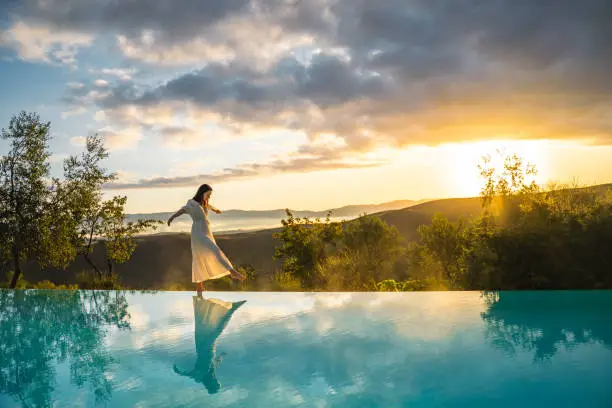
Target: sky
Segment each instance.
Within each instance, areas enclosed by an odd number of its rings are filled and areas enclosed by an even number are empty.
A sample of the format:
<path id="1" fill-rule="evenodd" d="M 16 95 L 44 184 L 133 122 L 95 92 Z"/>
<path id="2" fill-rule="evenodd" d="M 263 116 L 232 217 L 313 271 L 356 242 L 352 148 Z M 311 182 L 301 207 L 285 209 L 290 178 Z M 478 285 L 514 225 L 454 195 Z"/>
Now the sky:
<path id="1" fill-rule="evenodd" d="M 127 212 L 140 213 L 177 210 L 203 182 L 213 185 L 215 205 L 223 209 L 326 209 L 344 205 L 377 203 L 399 199 L 419 199 L 478 195 L 482 183 L 476 170 L 481 156 L 500 149 L 523 156 L 539 168 L 538 182 L 606 183 L 612 181 L 612 47 L 611 2 L 607 0 L 385 0 L 225 0 L 16 0 L 0 2 L 0 123 L 6 127 L 11 116 L 22 110 L 38 112 L 43 120 L 51 121 L 53 175 L 61 175 L 63 158 L 83 151 L 85 136 L 100 133 L 110 154 L 105 167 L 118 173 L 117 181 L 105 187 L 105 195 L 128 195 Z"/>

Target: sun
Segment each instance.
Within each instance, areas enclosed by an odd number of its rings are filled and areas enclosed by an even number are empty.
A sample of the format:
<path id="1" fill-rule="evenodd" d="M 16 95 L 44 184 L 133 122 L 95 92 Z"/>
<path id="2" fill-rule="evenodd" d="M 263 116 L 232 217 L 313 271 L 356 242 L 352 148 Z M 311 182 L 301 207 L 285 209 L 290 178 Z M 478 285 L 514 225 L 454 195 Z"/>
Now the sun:
<path id="1" fill-rule="evenodd" d="M 491 158 L 490 166 L 500 170 L 503 166 L 503 160 L 498 151 L 504 156 L 516 154 L 527 163 L 535 165 L 537 172 L 536 176 L 532 178 L 537 184 L 544 185 L 548 180 L 548 141 L 539 140 L 535 141 L 499 139 L 467 143 L 441 145 L 447 159 L 445 165 L 449 183 L 448 189 L 452 196 L 477 196 L 483 187 L 484 181 L 480 174 L 478 167 L 485 155 Z"/>

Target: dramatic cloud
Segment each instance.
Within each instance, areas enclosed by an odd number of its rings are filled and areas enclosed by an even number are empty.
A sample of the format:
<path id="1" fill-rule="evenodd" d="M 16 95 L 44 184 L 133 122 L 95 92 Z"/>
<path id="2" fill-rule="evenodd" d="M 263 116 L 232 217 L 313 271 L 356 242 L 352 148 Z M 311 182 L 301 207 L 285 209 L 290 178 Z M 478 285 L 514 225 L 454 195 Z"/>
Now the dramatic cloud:
<path id="1" fill-rule="evenodd" d="M 242 129 L 284 129 L 308 135 L 308 144 L 296 147 L 295 155 L 275 164 L 249 165 L 210 176 L 223 180 L 270 171 L 306 171 L 345 166 L 375 148 L 499 138 L 558 139 L 581 139 L 603 144 L 612 144 L 612 47 L 611 1 L 605 0 L 383 0 L 375 2 L 363 0 L 246 0 L 212 1 L 178 0 L 86 1 L 78 0 L 26 0 L 9 7 L 11 19 L 1 43 L 16 50 L 21 59 L 73 63 L 79 49 L 100 40 L 122 53 L 122 68 L 136 60 L 153 72 L 148 81 L 123 68 L 92 69 L 93 78 L 68 87 L 64 100 L 74 112 L 88 107 L 112 129 L 137 129 L 169 146 L 186 148 L 198 145 L 201 125 L 213 125 L 239 137 Z M 327 134 L 341 142 L 329 152 L 304 159 L 300 154 L 322 149 L 312 144 Z M 166 180 L 142 181 L 142 186 L 163 185 Z"/>

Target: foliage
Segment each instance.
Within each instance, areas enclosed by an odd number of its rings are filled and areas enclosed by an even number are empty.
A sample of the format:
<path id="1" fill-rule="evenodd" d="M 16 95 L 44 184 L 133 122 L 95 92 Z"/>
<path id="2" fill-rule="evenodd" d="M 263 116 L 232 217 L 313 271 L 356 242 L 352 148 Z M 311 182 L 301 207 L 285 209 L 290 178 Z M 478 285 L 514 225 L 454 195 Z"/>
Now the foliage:
<path id="1" fill-rule="evenodd" d="M 276 249 L 276 258 L 284 258 L 283 268 L 274 277 L 275 286 L 282 288 L 294 288 L 336 290 L 376 290 L 378 281 L 395 275 L 398 263 L 405 257 L 406 252 L 399 231 L 375 216 L 364 215 L 344 225 L 330 222 L 328 217 L 326 221 L 294 218 L 291 212 L 287 211 L 288 218 L 283 221 L 283 229 L 275 237 L 280 238 L 282 245 Z"/>
<path id="2" fill-rule="evenodd" d="M 460 274 L 462 269 L 461 262 L 465 245 L 465 239 L 466 224 L 464 220 L 460 219 L 455 223 L 451 222 L 439 213 L 433 217 L 430 225 L 422 225 L 418 229 L 421 239 L 421 244 L 425 252 L 440 264 L 442 270 L 443 278 L 455 284 L 460 278 Z"/>
<path id="3" fill-rule="evenodd" d="M 463 288 L 472 290 L 494 288 L 500 287 L 499 276 L 495 272 L 494 265 L 498 258 L 497 252 L 492 247 L 490 243 L 494 235 L 494 230 L 490 224 L 489 219 L 485 217 L 474 222 L 466 229 L 463 252 L 461 260 L 462 272 L 460 283 Z"/>
<path id="4" fill-rule="evenodd" d="M 48 280 L 43 280 L 36 283 L 31 283 L 25 280 L 22 274 L 18 279 L 14 289 L 47 289 L 70 290 L 75 290 L 79 289 L 78 285 L 74 284 L 56 284 Z M 0 289 L 6 288 L 10 288 L 10 283 L 13 277 L 13 272 L 11 271 L 8 275 L 8 279 L 4 282 L 0 282 Z"/>
<path id="5" fill-rule="evenodd" d="M 506 155 L 498 149 L 497 154 L 501 162 L 501 169 L 496 168 L 490 155 L 485 155 L 478 167 L 482 178 L 484 179 L 484 185 L 481 191 L 482 207 L 487 210 L 502 216 L 504 206 L 515 200 L 513 199 L 525 195 L 530 195 L 539 191 L 539 186 L 536 184 L 534 179 L 528 180 L 537 175 L 537 168 L 532 163 L 524 163 L 524 159 L 516 154 Z"/>
<path id="6" fill-rule="evenodd" d="M 4 248 L 0 253 L 4 258 L 0 261 L 13 263 L 14 272 L 10 287 L 14 288 L 22 272 L 21 265 L 22 261 L 29 258 L 41 262 L 48 259 L 62 261 L 61 257 L 49 257 L 45 252 L 53 250 L 42 242 L 46 235 L 42 221 L 48 218 L 44 216 L 50 192 L 46 185 L 50 171 L 48 145 L 50 138 L 50 123 L 41 121 L 39 116 L 34 113 L 21 112 L 11 118 L 7 129 L 1 129 L 1 138 L 9 142 L 8 155 L 0 157 L 0 247 Z"/>
<path id="7" fill-rule="evenodd" d="M 67 212 L 71 215 L 70 219 L 77 223 L 73 242 L 78 254 L 83 256 L 102 281 L 104 273 L 109 276 L 113 274 L 113 265 L 117 263 L 121 264 L 129 260 L 136 246 L 134 239 L 135 235 L 150 228 L 155 229 L 154 225 L 161 222 L 152 220 L 139 220 L 135 222 L 125 223 L 125 206 L 128 199 L 124 196 L 115 196 L 108 200 L 103 200 L 101 186 L 116 179 L 116 174 L 108 173 L 101 165 L 101 161 L 109 157 L 102 140 L 98 135 L 88 136 L 86 143 L 86 151 L 79 157 L 72 157 L 66 160 L 64 165 L 65 175 L 65 182 L 56 181 L 58 195 L 64 199 L 57 201 L 66 203 Z M 102 242 L 106 259 L 104 267 L 95 264 L 90 256 L 97 241 Z"/>
<path id="8" fill-rule="evenodd" d="M 125 223 L 125 197 L 115 197 L 105 201 L 102 196 L 102 186 L 116 179 L 116 175 L 105 170 L 100 164 L 108 155 L 101 137 L 94 135 L 86 138 L 86 151 L 79 156 L 72 156 L 64 161 L 64 179 L 51 178 L 49 172 L 51 155 L 48 149 L 50 138 L 50 122 L 42 122 L 36 113 L 21 112 L 11 118 L 7 129 L 2 129 L 1 138 L 9 142 L 8 154 L 0 158 L 0 263 L 11 263 L 15 272 L 10 287 L 16 287 L 22 272 L 22 262 L 27 259 L 36 261 L 42 269 L 67 267 L 78 256 L 82 254 L 101 280 L 103 272 L 110 277 L 113 273 L 113 264 L 126 262 L 131 256 L 135 248 L 134 236 L 159 222 L 151 220 Z M 90 256 L 97 241 L 102 241 L 107 259 L 104 267 L 95 264 Z"/>
<path id="9" fill-rule="evenodd" d="M 291 278 L 298 280 L 304 289 L 313 289 L 324 285 L 323 277 L 318 273 L 317 267 L 338 244 L 342 236 L 342 223 L 330 222 L 330 214 L 322 223 L 319 218 L 312 220 L 308 218 L 296 218 L 290 210 L 286 210 L 287 218 L 282 220 L 282 228 L 280 233 L 275 234 L 275 238 L 280 239 L 281 245 L 275 248 L 274 259 L 283 259 L 282 271 Z"/>
<path id="10" fill-rule="evenodd" d="M 377 290 L 381 292 L 391 291 L 395 292 L 414 291 L 444 291 L 449 289 L 449 283 L 446 281 L 438 279 L 434 277 L 430 277 L 422 279 L 416 279 L 404 281 L 396 281 L 392 279 L 383 280 L 377 284 Z"/>
<path id="11" fill-rule="evenodd" d="M 69 290 L 75 290 L 79 289 L 79 285 L 69 285 L 71 284 L 66 285 L 62 284 L 58 285 L 48 280 L 44 280 L 36 283 L 31 286 L 32 289 L 46 289 Z"/>
<path id="12" fill-rule="evenodd" d="M 288 272 L 280 271 L 275 271 L 273 275 L 272 280 L 270 283 L 270 289 L 277 291 L 302 291 L 303 289 L 302 283 L 296 278 Z"/>
<path id="13" fill-rule="evenodd" d="M 489 213 L 470 227 L 464 247 L 462 283 L 467 289 L 579 289 L 612 287 L 612 258 L 609 254 L 608 242 L 612 239 L 612 196 L 609 190 L 571 186 L 550 185 L 547 192 L 534 185 L 524 183 L 523 175 L 529 173 L 520 160 L 513 159 L 514 165 L 505 169 L 506 177 L 514 181 L 507 186 L 483 189 L 484 202 L 503 202 L 505 208 L 496 215 Z M 487 187 L 491 186 L 493 177 L 490 173 L 485 173 Z"/>
<path id="14" fill-rule="evenodd" d="M 0 283 L 0 289 L 5 288 L 21 289 L 25 289 L 31 286 L 29 282 L 24 279 L 23 275 L 20 275 L 13 286 L 14 272 L 10 270 L 6 275 L 6 280 Z"/>
<path id="15" fill-rule="evenodd" d="M 503 157 L 503 167 L 497 170 L 487 164 L 488 158 L 480 168 L 485 182 L 481 197 L 485 211 L 482 217 L 469 223 L 463 220 L 453 223 L 441 215 L 434 216 L 430 225 L 419 226 L 420 242 L 409 246 L 408 255 L 411 276 L 444 278 L 454 287 L 475 290 L 612 288 L 612 258 L 609 254 L 608 244 L 612 238 L 612 195 L 608 189 L 550 185 L 546 191 L 527 178 L 537 173 L 534 166 L 525 164 L 517 155 Z M 387 281 L 381 288 L 391 290 L 400 290 Z"/>
<path id="16" fill-rule="evenodd" d="M 91 271 L 82 271 L 76 275 L 77 282 L 79 288 L 84 289 L 93 289 L 116 290 L 124 289 L 124 287 L 121 283 L 118 275 L 114 273 L 98 275 L 98 274 Z"/>
<path id="17" fill-rule="evenodd" d="M 495 275 L 495 285 L 491 288 L 516 289 L 565 289 L 612 288 L 612 258 L 609 254 L 609 243 L 612 238 L 612 204 L 609 194 L 595 193 L 589 189 L 574 189 L 571 193 L 555 191 L 530 197 L 530 202 L 522 207 L 520 215 L 512 225 L 497 228 L 488 238 L 487 245 L 490 251 L 496 254 L 495 259 L 491 266 Z"/>
<path id="18" fill-rule="evenodd" d="M 256 290 L 259 286 L 257 274 L 255 268 L 251 265 L 245 264 L 237 267 L 236 270 L 244 276 L 246 279 L 242 282 L 240 282 L 240 289 L 244 291 L 252 290 Z"/>
<path id="19" fill-rule="evenodd" d="M 376 290 L 376 282 L 395 275 L 395 267 L 398 261 L 405 253 L 405 247 L 399 231 L 395 227 L 391 226 L 378 217 L 364 215 L 346 225 L 342 241 L 344 245 L 343 252 L 344 259 L 352 259 L 347 264 L 352 267 L 345 272 L 347 277 L 363 289 Z"/>

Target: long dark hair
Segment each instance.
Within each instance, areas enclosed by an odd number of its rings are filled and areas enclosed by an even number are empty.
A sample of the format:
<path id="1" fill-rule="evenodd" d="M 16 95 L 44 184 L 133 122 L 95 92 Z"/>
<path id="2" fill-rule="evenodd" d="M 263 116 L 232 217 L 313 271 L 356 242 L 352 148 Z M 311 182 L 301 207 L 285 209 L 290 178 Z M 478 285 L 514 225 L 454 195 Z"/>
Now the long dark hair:
<path id="1" fill-rule="evenodd" d="M 200 204 L 202 203 L 203 195 L 209 191 L 212 191 L 212 187 L 210 185 L 206 184 L 202 184 L 198 189 L 196 193 L 193 198 L 193 200 L 194 200 Z"/>

